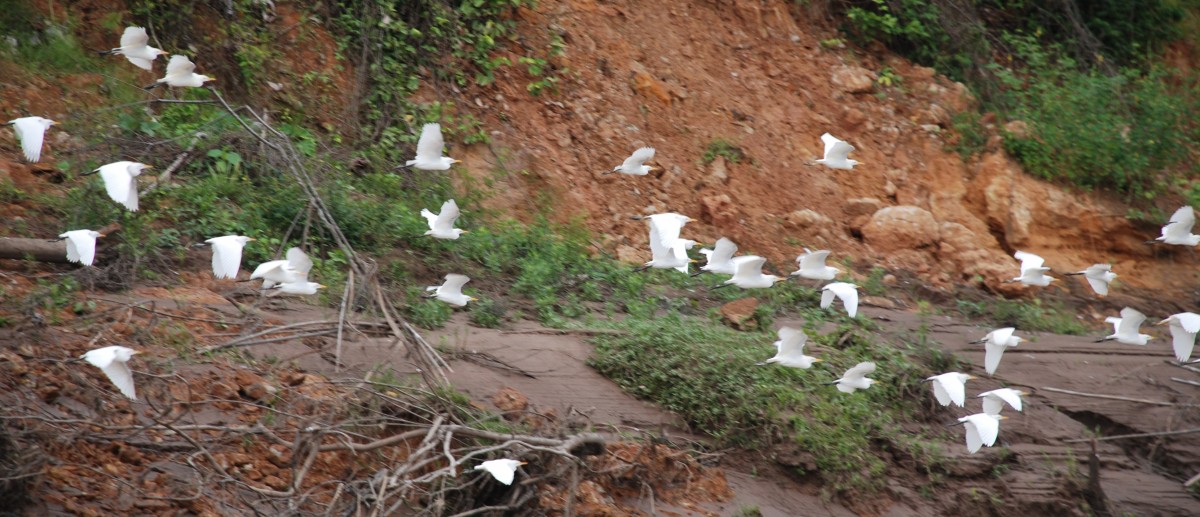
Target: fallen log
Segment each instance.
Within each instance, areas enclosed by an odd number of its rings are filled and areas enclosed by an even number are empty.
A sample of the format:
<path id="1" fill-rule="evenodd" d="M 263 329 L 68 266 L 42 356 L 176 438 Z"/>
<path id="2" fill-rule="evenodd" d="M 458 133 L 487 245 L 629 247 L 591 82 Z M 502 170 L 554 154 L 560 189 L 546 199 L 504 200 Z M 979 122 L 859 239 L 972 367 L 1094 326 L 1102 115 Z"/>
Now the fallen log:
<path id="1" fill-rule="evenodd" d="M 66 240 L 56 240 L 47 239 L 0 237 L 0 259 L 30 260 L 55 263 L 67 263 L 66 250 Z M 101 233 L 110 236 L 121 229 L 120 224 L 114 223 L 96 230 Z M 98 252 L 97 261 L 101 261 L 101 256 Z"/>

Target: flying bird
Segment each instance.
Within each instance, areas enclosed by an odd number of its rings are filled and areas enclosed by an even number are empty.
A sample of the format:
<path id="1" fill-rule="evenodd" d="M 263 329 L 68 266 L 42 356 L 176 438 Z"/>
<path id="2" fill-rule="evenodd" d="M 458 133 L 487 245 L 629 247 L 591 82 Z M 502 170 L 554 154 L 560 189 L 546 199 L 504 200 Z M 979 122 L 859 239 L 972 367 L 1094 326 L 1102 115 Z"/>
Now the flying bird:
<path id="1" fill-rule="evenodd" d="M 148 71 L 152 70 L 152 63 L 158 56 L 167 54 L 167 52 L 148 45 L 149 37 L 144 27 L 127 27 L 122 35 L 119 47 L 106 51 L 99 51 L 100 55 L 121 55 L 138 67 Z"/>
<path id="2" fill-rule="evenodd" d="M 1177 359 L 1182 363 L 1188 360 L 1192 354 L 1198 332 L 1200 332 L 1200 315 L 1190 312 L 1183 312 L 1169 317 L 1159 322 L 1158 325 L 1168 324 L 1171 332 L 1173 349 Z"/>
<path id="3" fill-rule="evenodd" d="M 926 382 L 931 382 L 936 399 L 943 406 L 948 406 L 952 403 L 960 407 L 965 406 L 965 382 L 976 377 L 958 372 L 950 372 L 926 378 Z"/>
<path id="4" fill-rule="evenodd" d="M 841 270 L 837 268 L 825 265 L 831 252 L 827 250 L 814 251 L 804 248 L 804 253 L 796 257 L 796 261 L 799 268 L 797 271 L 791 273 L 791 276 L 799 276 L 803 278 L 815 280 L 833 280 Z"/>
<path id="5" fill-rule="evenodd" d="M 67 260 L 73 263 L 80 263 L 85 266 L 90 266 L 93 264 L 96 250 L 96 239 L 105 235 L 95 231 L 84 229 L 80 230 L 69 231 L 59 235 L 59 240 L 66 240 L 67 256 Z"/>
<path id="6" fill-rule="evenodd" d="M 1145 315 L 1135 309 L 1128 307 L 1124 307 L 1120 312 L 1120 317 L 1107 317 L 1105 321 L 1114 325 L 1114 333 L 1098 340 L 1095 342 L 1101 342 L 1111 340 L 1115 340 L 1120 343 L 1134 345 L 1146 345 L 1152 336 L 1145 334 L 1139 334 L 1140 327 L 1146 319 Z"/>
<path id="7" fill-rule="evenodd" d="M 268 289 L 278 284 L 308 284 L 307 277 L 313 266 L 312 260 L 298 247 L 292 247 L 286 253 L 285 260 L 274 260 L 259 264 L 251 275 L 250 279 L 262 279 L 262 289 Z M 298 288 L 300 285 L 295 285 L 293 289 Z"/>
<path id="8" fill-rule="evenodd" d="M 169 60 L 166 68 L 165 75 L 154 83 L 145 87 L 146 90 L 151 90 L 159 86 L 164 85 L 171 87 L 203 87 L 206 82 L 217 80 L 212 77 L 195 73 L 195 64 L 185 56 L 181 55 L 172 55 Z"/>
<path id="9" fill-rule="evenodd" d="M 120 161 L 107 164 L 83 175 L 89 175 L 99 173 L 104 183 L 106 191 L 111 199 L 132 211 L 138 211 L 138 194 L 136 178 L 145 170 L 153 167 L 143 163 L 124 161 Z"/>
<path id="10" fill-rule="evenodd" d="M 1021 262 L 1020 268 L 1021 274 L 1014 278 L 1004 282 L 1009 283 L 1019 282 L 1031 286 L 1047 286 L 1056 279 L 1045 274 L 1050 271 L 1050 267 L 1043 267 L 1044 259 L 1040 256 L 1022 251 L 1017 251 L 1013 256 Z"/>
<path id="11" fill-rule="evenodd" d="M 982 404 L 984 413 L 992 415 L 999 415 L 1005 403 L 1018 412 L 1022 411 L 1022 397 L 1029 394 L 1028 393 L 1010 388 L 1002 388 L 981 393 L 977 397 L 982 399 Z"/>
<path id="12" fill-rule="evenodd" d="M 999 364 L 1005 349 L 1011 347 L 1016 347 L 1023 339 L 1013 335 L 1015 329 L 1011 327 L 1007 327 L 994 330 L 990 332 L 983 338 L 972 343 L 977 344 L 981 343 L 985 344 L 985 370 L 990 376 L 994 373 Z"/>
<path id="13" fill-rule="evenodd" d="M 830 383 L 836 385 L 838 390 L 845 393 L 852 393 L 858 390 L 865 390 L 878 381 L 865 377 L 876 371 L 876 364 L 873 362 L 862 362 L 846 371 L 844 375 L 839 379 Z"/>
<path id="14" fill-rule="evenodd" d="M 772 287 L 777 282 L 785 280 L 785 277 L 776 276 L 762 273 L 762 269 L 766 259 L 758 256 L 749 255 L 735 258 L 732 261 L 735 267 L 735 273 L 731 279 L 725 281 L 720 287 L 732 285 L 745 289 Z"/>
<path id="15" fill-rule="evenodd" d="M 527 463 L 510 459 L 498 459 L 484 462 L 473 469 L 476 470 L 485 470 L 501 483 L 507 485 L 511 485 L 514 479 L 516 468 Z"/>
<path id="16" fill-rule="evenodd" d="M 852 146 L 828 133 L 824 133 L 821 137 L 824 147 L 824 157 L 815 161 L 819 163 L 831 168 L 849 170 L 860 162 L 848 159 L 848 154 L 856 149 Z"/>
<path id="17" fill-rule="evenodd" d="M 1159 242 L 1170 245 L 1197 246 L 1200 242 L 1200 235 L 1191 234 L 1195 221 L 1195 215 L 1191 206 L 1184 206 L 1175 211 L 1167 224 L 1162 227 L 1161 236 L 1152 241 L 1147 241 L 1150 245 Z"/>
<path id="18" fill-rule="evenodd" d="M 841 300 L 848 315 L 852 318 L 856 317 L 858 305 L 858 297 L 857 286 L 853 284 L 842 282 L 833 282 L 823 287 L 820 307 L 827 310 L 832 304 L 835 297 Z"/>
<path id="19" fill-rule="evenodd" d="M 240 267 L 243 249 L 246 243 L 255 239 L 249 237 L 236 235 L 227 235 L 208 239 L 204 242 L 211 244 L 213 252 L 212 259 L 213 276 L 217 279 L 227 279 L 236 278 Z"/>
<path id="20" fill-rule="evenodd" d="M 998 437 L 999 421 L 1008 417 L 983 413 L 978 413 L 957 419 L 959 424 L 964 425 L 966 432 L 966 442 L 969 453 L 975 453 L 984 445 L 989 447 L 993 446 Z"/>
<path id="21" fill-rule="evenodd" d="M 49 127 L 59 123 L 53 120 L 35 116 L 18 118 L 3 124 L 13 126 L 15 136 L 20 142 L 24 156 L 29 163 L 37 163 L 40 159 L 45 133 Z"/>
<path id="22" fill-rule="evenodd" d="M 1084 276 L 1087 281 L 1096 294 L 1103 296 L 1108 296 L 1109 285 L 1118 275 L 1111 271 L 1111 265 L 1107 264 L 1095 264 L 1081 271 L 1072 273 L 1063 273 L 1069 276 Z"/>
<path id="23" fill-rule="evenodd" d="M 100 369 L 124 396 L 132 400 L 137 400 L 132 370 L 127 364 L 131 357 L 139 352 L 123 346 L 110 346 L 86 352 L 81 358 Z"/>
<path id="24" fill-rule="evenodd" d="M 692 220 L 686 216 L 675 213 L 662 213 L 645 217 L 649 222 L 649 242 L 652 254 L 652 259 L 637 270 L 640 271 L 648 268 L 667 269 L 676 269 L 688 275 L 688 267 L 691 262 L 686 253 L 686 249 L 690 249 L 696 242 L 679 238 L 682 226 Z"/>
<path id="25" fill-rule="evenodd" d="M 454 225 L 460 215 L 460 211 L 455 201 L 452 199 L 443 203 L 440 213 L 436 214 L 426 209 L 422 209 L 421 214 L 428 222 L 430 229 L 424 235 L 440 239 L 457 240 L 461 234 L 468 233 L 470 231 L 454 228 Z"/>
<path id="26" fill-rule="evenodd" d="M 449 274 L 445 276 L 445 282 L 439 286 L 428 286 L 425 291 L 431 291 L 435 294 L 427 296 L 457 307 L 463 307 L 470 301 L 477 301 L 477 299 L 466 295 L 462 293 L 463 286 L 470 280 L 467 276 L 459 274 Z"/>
<path id="27" fill-rule="evenodd" d="M 276 284 L 271 288 L 275 293 L 297 295 L 312 295 L 317 294 L 318 290 L 327 287 L 327 286 L 314 282 L 304 281 L 297 281 L 295 282 L 285 282 Z"/>
<path id="28" fill-rule="evenodd" d="M 736 272 L 736 267 L 732 260 L 738 248 L 732 241 L 722 236 L 715 244 L 713 249 L 702 249 L 698 252 L 706 257 L 706 264 L 698 269 L 702 272 L 707 272 L 734 275 Z"/>
<path id="29" fill-rule="evenodd" d="M 650 147 L 644 147 L 638 149 L 619 166 L 615 167 L 610 171 L 603 174 L 618 173 L 637 176 L 645 176 L 657 167 L 644 165 L 645 162 L 653 159 L 655 154 L 655 149 Z"/>
<path id="30" fill-rule="evenodd" d="M 406 161 L 405 165 L 396 167 L 399 169 L 412 167 L 420 170 L 437 171 L 444 171 L 450 169 L 452 165 L 461 161 L 443 156 L 444 148 L 444 141 L 440 125 L 436 123 L 424 124 L 417 145 L 415 159 Z"/>
<path id="31" fill-rule="evenodd" d="M 804 349 L 809 337 L 801 330 L 785 326 L 778 330 L 779 340 L 774 343 L 777 349 L 777 355 L 757 365 L 763 365 L 775 363 L 788 367 L 803 369 L 808 369 L 814 364 L 823 360 L 810 356 L 804 355 Z"/>

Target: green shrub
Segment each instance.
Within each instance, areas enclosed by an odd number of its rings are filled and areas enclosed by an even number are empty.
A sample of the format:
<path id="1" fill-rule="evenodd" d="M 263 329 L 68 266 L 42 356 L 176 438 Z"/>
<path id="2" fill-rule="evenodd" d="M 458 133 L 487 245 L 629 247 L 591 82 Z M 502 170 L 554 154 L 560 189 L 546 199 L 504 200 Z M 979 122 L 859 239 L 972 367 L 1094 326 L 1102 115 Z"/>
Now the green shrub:
<path id="1" fill-rule="evenodd" d="M 1080 335 L 1086 333 L 1088 329 L 1074 316 L 1074 311 L 1067 310 L 1060 302 L 1045 302 L 1036 298 L 1031 301 L 1011 300 L 996 298 L 979 301 L 957 300 L 957 309 L 964 317 L 983 319 L 991 322 L 999 327 L 1010 326 L 1022 331 L 1043 331 L 1071 335 Z"/>
<path id="2" fill-rule="evenodd" d="M 704 153 L 701 159 L 702 163 L 706 165 L 711 163 L 719 156 L 732 163 L 740 163 L 745 157 L 744 151 L 739 147 L 723 139 L 715 139 L 708 144 Z"/>

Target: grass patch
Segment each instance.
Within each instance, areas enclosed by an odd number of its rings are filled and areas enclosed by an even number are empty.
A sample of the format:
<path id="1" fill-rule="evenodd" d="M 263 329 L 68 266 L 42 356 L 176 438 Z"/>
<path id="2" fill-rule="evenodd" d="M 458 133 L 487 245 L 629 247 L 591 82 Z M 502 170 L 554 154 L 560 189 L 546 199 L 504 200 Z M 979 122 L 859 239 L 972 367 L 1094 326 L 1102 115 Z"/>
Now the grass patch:
<path id="1" fill-rule="evenodd" d="M 1079 335 L 1085 334 L 1089 330 L 1074 316 L 1072 311 L 1066 309 L 1060 302 L 1045 302 L 1037 298 L 1031 301 L 1011 300 L 996 298 L 980 301 L 957 300 L 957 310 L 966 318 L 981 319 L 989 321 L 999 327 L 1011 327 L 1025 331 L 1044 331 L 1058 334 Z"/>
<path id="2" fill-rule="evenodd" d="M 701 159 L 702 163 L 706 165 L 710 164 L 718 157 L 722 157 L 727 161 L 734 163 L 740 163 L 746 156 L 743 150 L 739 147 L 723 139 L 715 139 L 708 144 Z"/>
<path id="3" fill-rule="evenodd" d="M 806 311 L 811 348 L 824 362 L 809 370 L 755 366 L 773 354 L 774 334 L 737 332 L 707 320 L 671 314 L 648 320 L 631 317 L 613 326 L 628 331 L 626 335 L 597 337 L 595 355 L 589 363 L 631 393 L 682 415 L 689 424 L 710 434 L 726 445 L 765 448 L 786 440 L 813 454 L 821 475 L 835 491 L 883 489 L 886 464 L 880 458 L 881 444 L 909 451 L 916 457 L 929 458 L 934 454 L 914 449 L 919 441 L 899 430 L 898 424 L 922 397 L 916 395 L 927 372 L 910 359 L 911 352 L 882 342 L 859 324 L 846 320 L 834 333 L 818 335 L 813 327 L 821 322 L 821 311 Z M 879 369 L 872 377 L 881 382 L 868 390 L 847 395 L 824 383 L 837 379 L 844 370 L 866 359 L 877 362 Z"/>

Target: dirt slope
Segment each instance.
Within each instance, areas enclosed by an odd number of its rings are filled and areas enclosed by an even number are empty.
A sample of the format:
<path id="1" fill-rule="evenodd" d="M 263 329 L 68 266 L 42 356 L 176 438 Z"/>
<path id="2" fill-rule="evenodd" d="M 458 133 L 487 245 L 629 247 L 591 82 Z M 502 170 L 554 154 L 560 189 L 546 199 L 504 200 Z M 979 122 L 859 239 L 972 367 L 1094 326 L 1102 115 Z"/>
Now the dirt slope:
<path id="1" fill-rule="evenodd" d="M 992 290 L 1021 291 L 998 282 L 1015 275 L 1014 249 L 1041 253 L 1056 270 L 1077 270 L 1098 261 L 1113 263 L 1124 281 L 1129 288 L 1165 288 L 1181 296 L 1185 294 L 1172 279 L 1195 279 L 1195 257 L 1146 247 L 1142 242 L 1157 235 L 1157 227 L 1134 226 L 1124 218 L 1125 207 L 1100 195 L 1069 191 L 1027 176 L 999 150 L 999 137 L 992 138 L 985 153 L 969 163 L 945 149 L 952 115 L 975 104 L 964 87 L 889 54 L 821 43 L 836 36 L 818 11 L 780 0 L 746 0 L 687 2 L 548 0 L 521 14 L 524 53 L 544 53 L 550 33 L 565 41 L 565 54 L 549 61 L 565 70 L 558 95 L 530 96 L 524 86 L 535 79 L 514 68 L 505 71 L 496 88 L 469 93 L 465 106 L 479 105 L 495 141 L 463 150 L 468 173 L 483 176 L 501 170 L 510 172 L 492 203 L 520 214 L 536 213 L 534 191 L 550 189 L 558 218 L 580 217 L 588 227 L 606 236 L 605 246 L 625 260 L 644 261 L 647 247 L 645 226 L 629 216 L 674 210 L 701 220 L 687 227 L 687 237 L 710 243 L 724 235 L 746 250 L 769 257 L 781 270 L 805 246 L 833 249 L 836 255 L 912 271 L 941 288 L 982 279 Z M 852 156 L 864 163 L 852 171 L 835 171 L 811 164 L 822 151 L 819 136 L 828 131 L 858 147 Z M 642 145 L 657 147 L 657 161 L 666 172 L 646 177 L 602 175 Z M 726 140 L 745 154 L 738 164 L 723 159 L 705 166 L 701 159 L 711 142 Z M 895 86 L 874 84 L 885 73 Z"/>

